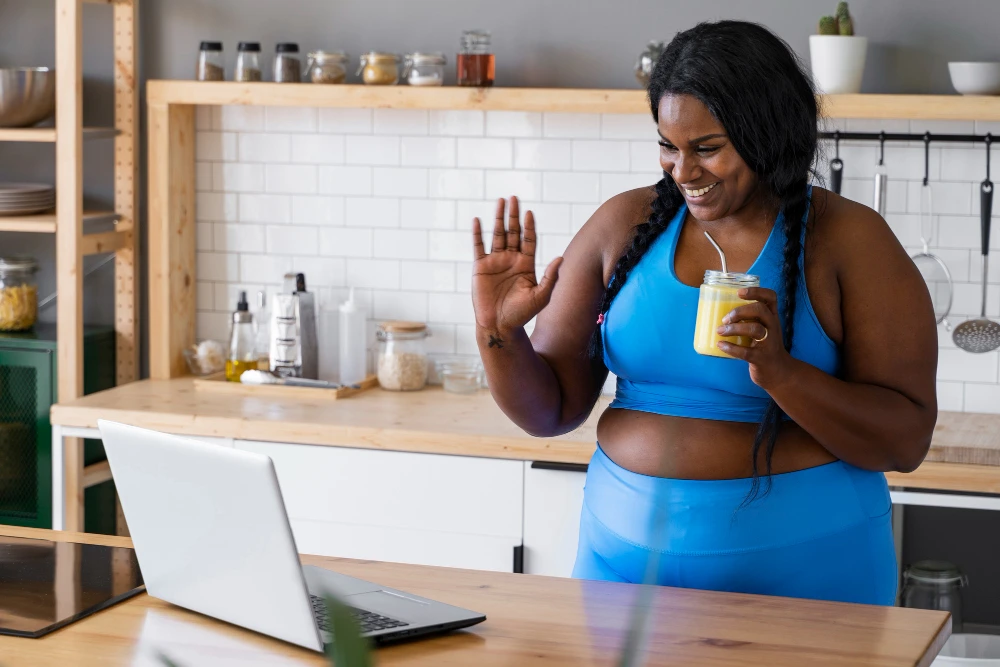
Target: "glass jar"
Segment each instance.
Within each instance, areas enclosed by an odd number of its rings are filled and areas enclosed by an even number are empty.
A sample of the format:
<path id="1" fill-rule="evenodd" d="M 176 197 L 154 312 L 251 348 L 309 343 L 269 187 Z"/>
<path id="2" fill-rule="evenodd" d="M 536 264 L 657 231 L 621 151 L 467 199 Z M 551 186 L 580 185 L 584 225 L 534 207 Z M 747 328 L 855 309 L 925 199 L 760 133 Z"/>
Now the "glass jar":
<path id="1" fill-rule="evenodd" d="M 727 358 L 732 358 L 716 346 L 720 340 L 743 346 L 750 346 L 752 338 L 744 336 L 720 336 L 716 330 L 722 323 L 722 319 L 735 308 L 753 302 L 742 299 L 738 296 L 739 289 L 759 286 L 759 276 L 740 273 L 724 273 L 719 271 L 707 270 L 700 290 L 694 336 L 694 348 L 699 354 Z"/>
<path id="2" fill-rule="evenodd" d="M 297 83 L 301 82 L 302 63 L 299 54 L 299 46 L 295 43 L 277 43 L 276 48 L 273 69 L 274 82 L 283 83 Z"/>
<path id="3" fill-rule="evenodd" d="M 634 68 L 636 78 L 643 88 L 647 88 L 654 67 L 665 49 L 665 43 L 661 41 L 650 41 L 647 45 L 646 49 L 638 56 Z"/>
<path id="4" fill-rule="evenodd" d="M 340 84 L 345 82 L 349 57 L 342 51 L 329 52 L 320 50 L 308 54 L 305 78 L 313 83 L 326 84 Z"/>
<path id="5" fill-rule="evenodd" d="M 224 78 L 223 43 L 216 41 L 202 41 L 200 45 L 196 71 L 196 79 L 200 81 L 222 81 Z"/>
<path id="6" fill-rule="evenodd" d="M 34 259 L 26 257 L 0 258 L 0 331 L 26 331 L 33 327 L 37 318 L 37 287 L 35 276 L 39 266 Z"/>
<path id="7" fill-rule="evenodd" d="M 436 369 L 444 390 L 452 393 L 463 394 L 476 393 L 483 385 L 483 369 L 480 359 L 462 358 L 448 358 L 437 361 Z"/>
<path id="8" fill-rule="evenodd" d="M 440 53 L 417 53 L 405 55 L 404 62 L 403 78 L 410 86 L 442 86 L 444 81 L 444 68 L 446 64 L 446 57 Z"/>
<path id="9" fill-rule="evenodd" d="M 262 80 L 262 73 L 260 65 L 260 44 L 257 42 L 240 42 L 238 46 L 238 52 L 234 74 L 234 81 L 245 82 L 257 82 Z"/>
<path id="10" fill-rule="evenodd" d="M 900 598 L 901 606 L 905 607 L 945 611 L 951 612 L 952 620 L 952 634 L 963 633 L 963 618 L 961 589 L 968 584 L 967 579 L 956 565 L 942 561 L 919 561 L 906 568 L 903 575 L 903 586 Z"/>
<path id="11" fill-rule="evenodd" d="M 461 40 L 461 48 L 456 60 L 457 72 L 457 83 L 461 86 L 486 87 L 493 85 L 495 76 L 495 57 L 491 50 L 491 32 L 482 30 L 469 30 L 463 32 Z"/>
<path id="12" fill-rule="evenodd" d="M 399 56 L 389 53 L 371 52 L 360 56 L 360 66 L 357 74 L 361 76 L 366 85 L 394 85 L 398 82 L 399 74 Z"/>
<path id="13" fill-rule="evenodd" d="M 425 324 L 416 322 L 390 321 L 381 324 L 377 332 L 378 347 L 377 360 L 377 376 L 381 387 L 388 390 L 405 391 L 422 389 L 426 384 L 428 372 L 428 360 L 425 341 L 428 334 Z"/>

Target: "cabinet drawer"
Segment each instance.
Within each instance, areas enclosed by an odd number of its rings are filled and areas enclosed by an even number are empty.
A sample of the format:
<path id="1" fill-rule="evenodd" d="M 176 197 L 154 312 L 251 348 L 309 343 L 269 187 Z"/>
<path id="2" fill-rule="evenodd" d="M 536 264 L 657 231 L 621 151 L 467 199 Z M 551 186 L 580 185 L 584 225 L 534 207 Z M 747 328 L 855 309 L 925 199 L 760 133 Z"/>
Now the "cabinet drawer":
<path id="1" fill-rule="evenodd" d="M 586 472 L 531 468 L 531 462 L 525 462 L 524 567 L 525 573 L 567 577 L 571 575 L 578 547 L 580 514 L 582 509 Z"/>
<path id="2" fill-rule="evenodd" d="M 394 529 L 512 538 L 519 544 L 522 532 L 523 482 L 523 463 L 518 461 L 333 447 L 241 441 L 235 443 L 236 448 L 269 455 L 274 463 L 290 520 Z"/>

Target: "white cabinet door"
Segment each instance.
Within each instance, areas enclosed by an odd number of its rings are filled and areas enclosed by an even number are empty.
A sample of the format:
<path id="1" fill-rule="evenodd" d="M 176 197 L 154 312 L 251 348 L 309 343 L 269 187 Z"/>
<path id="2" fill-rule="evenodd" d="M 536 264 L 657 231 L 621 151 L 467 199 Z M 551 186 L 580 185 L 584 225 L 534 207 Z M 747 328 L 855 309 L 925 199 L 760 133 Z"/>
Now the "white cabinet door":
<path id="1" fill-rule="evenodd" d="M 557 470 L 532 468 L 532 462 L 525 462 L 524 539 L 524 573 L 568 577 L 572 572 L 578 545 L 580 515 L 583 502 L 583 490 L 586 474 L 582 470 Z"/>
<path id="2" fill-rule="evenodd" d="M 514 548 L 522 542 L 523 491 L 523 463 L 518 461 L 321 446 L 269 443 L 237 440 L 235 448 L 266 454 L 273 460 L 298 549 L 304 553 L 503 571 L 513 570 Z"/>

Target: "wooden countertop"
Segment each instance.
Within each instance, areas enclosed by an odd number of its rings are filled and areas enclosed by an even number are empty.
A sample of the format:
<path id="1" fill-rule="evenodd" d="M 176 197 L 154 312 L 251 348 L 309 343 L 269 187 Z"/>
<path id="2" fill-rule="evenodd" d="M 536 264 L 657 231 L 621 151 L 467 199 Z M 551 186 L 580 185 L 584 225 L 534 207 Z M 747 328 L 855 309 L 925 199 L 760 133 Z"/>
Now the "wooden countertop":
<path id="1" fill-rule="evenodd" d="M 580 464 L 587 463 L 595 448 L 597 420 L 611 399 L 603 396 L 588 421 L 571 433 L 552 438 L 535 438 L 522 431 L 501 412 L 487 390 L 473 395 L 454 395 L 434 386 L 418 392 L 391 392 L 374 389 L 346 399 L 259 398 L 196 390 L 190 377 L 170 380 L 143 380 L 52 407 L 52 424 L 94 428 L 99 417 L 177 434 L 222 437 L 252 440 L 353 447 Z M 888 473 L 891 485 L 1000 494 L 1000 415 L 942 412 L 939 417 L 931 450 L 924 464 L 912 474 Z"/>
<path id="2" fill-rule="evenodd" d="M 615 661 L 629 621 L 631 605 L 640 587 L 626 584 L 306 556 L 302 561 L 485 613 L 488 621 L 467 630 L 377 650 L 379 665 L 490 666 L 511 665 L 612 665 Z M 878 665 L 882 667 L 929 665 L 951 632 L 947 613 L 940 612 L 659 587 L 652 593 L 646 665 L 765 665 L 769 667 L 812 665 L 845 666 Z M 7 665 L 106 667 L 128 665 L 159 650 L 188 667 L 222 664 L 257 665 L 325 665 L 323 658 L 317 654 L 195 614 L 142 594 L 39 639 L 0 636 L 0 658 Z M 0 526 L 0 535 L 130 547 L 130 539 Z"/>

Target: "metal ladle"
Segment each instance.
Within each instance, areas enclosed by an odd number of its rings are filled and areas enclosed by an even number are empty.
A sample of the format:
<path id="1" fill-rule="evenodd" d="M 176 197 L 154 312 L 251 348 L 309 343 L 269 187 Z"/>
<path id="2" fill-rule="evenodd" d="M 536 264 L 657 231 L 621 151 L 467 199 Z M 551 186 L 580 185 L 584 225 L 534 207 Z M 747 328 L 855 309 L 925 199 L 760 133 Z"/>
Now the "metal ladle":
<path id="1" fill-rule="evenodd" d="M 967 320 L 956 327 L 953 333 L 953 340 L 959 348 L 972 353 L 986 353 L 1000 348 L 1000 325 L 986 317 L 986 308 L 989 242 L 993 192 L 993 184 L 990 178 L 990 148 L 992 140 L 991 134 L 987 133 L 985 140 L 987 150 L 986 179 L 981 182 L 980 192 L 981 198 L 982 281 L 982 296 L 981 317 L 977 319 Z"/>
<path id="2" fill-rule="evenodd" d="M 724 253 L 720 246 L 718 245 L 708 231 L 704 231 L 704 234 L 717 251 L 720 257 L 721 262 L 722 266 L 722 273 L 728 274 L 726 258 Z"/>

